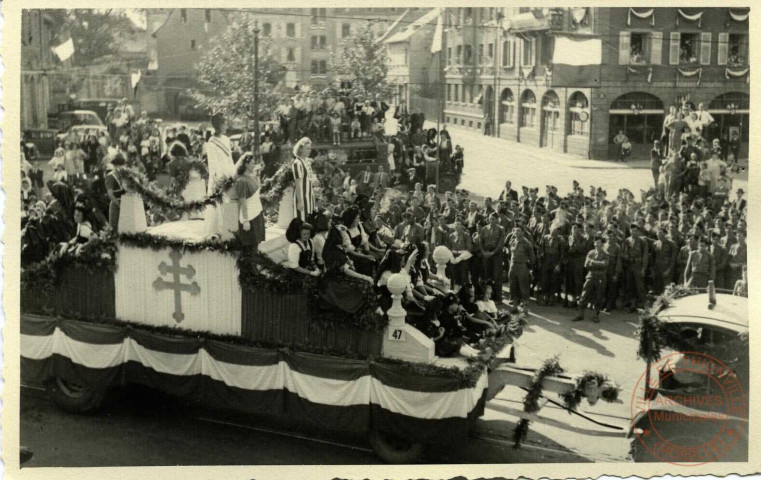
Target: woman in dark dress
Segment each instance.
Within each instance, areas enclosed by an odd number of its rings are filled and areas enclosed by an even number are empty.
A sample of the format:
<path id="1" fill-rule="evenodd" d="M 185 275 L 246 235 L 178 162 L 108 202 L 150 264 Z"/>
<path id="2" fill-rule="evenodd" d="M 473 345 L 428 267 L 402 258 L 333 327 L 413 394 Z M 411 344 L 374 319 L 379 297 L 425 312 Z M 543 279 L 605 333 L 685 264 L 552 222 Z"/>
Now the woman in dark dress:
<path id="1" fill-rule="evenodd" d="M 348 243 L 346 251 L 352 260 L 357 271 L 363 275 L 370 276 L 374 274 L 376 263 L 375 257 L 369 254 L 369 238 L 361 221 L 360 210 L 355 206 L 351 206 L 342 213 L 342 223 L 345 228 L 344 232 L 348 240 Z"/>
<path id="2" fill-rule="evenodd" d="M 340 224 L 332 227 L 328 234 L 322 254 L 325 265 L 326 271 L 320 282 L 319 291 L 319 296 L 329 304 L 347 313 L 354 314 L 368 310 L 377 304 L 372 278 L 358 272 L 354 269 L 351 261 L 347 255 L 344 244 L 343 235 L 340 229 L 345 227 Z"/>
<path id="3" fill-rule="evenodd" d="M 442 311 L 438 316 L 438 320 L 440 324 L 439 333 L 434 339 L 435 342 L 436 354 L 442 357 L 450 357 L 459 354 L 466 357 L 475 357 L 479 355 L 479 352 L 464 342 L 464 337 L 467 332 L 461 321 L 461 308 L 458 296 L 454 293 L 450 293 L 444 298 Z"/>
<path id="4" fill-rule="evenodd" d="M 112 231 L 117 233 L 120 213 L 120 200 L 125 191 L 122 186 L 121 181 L 117 172 L 117 169 L 125 165 L 126 161 L 122 154 L 118 153 L 111 161 L 112 169 L 107 173 L 105 181 L 107 192 L 110 199 L 109 214 L 109 224 Z"/>

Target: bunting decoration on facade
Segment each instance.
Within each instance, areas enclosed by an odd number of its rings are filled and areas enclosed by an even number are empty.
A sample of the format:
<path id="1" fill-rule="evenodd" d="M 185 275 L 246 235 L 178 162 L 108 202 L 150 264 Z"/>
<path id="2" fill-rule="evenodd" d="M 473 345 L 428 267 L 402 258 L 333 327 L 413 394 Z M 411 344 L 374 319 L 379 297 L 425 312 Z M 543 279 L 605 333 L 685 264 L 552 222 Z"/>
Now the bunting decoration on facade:
<path id="1" fill-rule="evenodd" d="M 700 67 L 693 71 L 688 71 L 678 67 L 678 70 L 677 68 L 679 74 L 685 77 L 692 77 L 697 75 L 697 81 L 696 86 L 699 86 L 701 82 L 702 76 L 702 67 Z"/>
<path id="2" fill-rule="evenodd" d="M 653 69 L 652 67 L 648 67 L 647 69 L 637 69 L 630 67 L 627 68 L 627 73 L 638 75 L 640 74 L 647 73 L 647 75 L 646 79 L 647 83 L 651 83 L 652 81 Z M 627 77 L 628 79 L 628 74 Z"/>
<path id="3" fill-rule="evenodd" d="M 749 83 L 750 76 L 749 75 L 749 66 L 744 69 L 735 69 L 735 70 L 728 68 L 725 69 L 725 78 L 727 79 L 734 78 L 738 78 L 747 75 L 746 79 L 746 83 Z"/>
<path id="4" fill-rule="evenodd" d="M 731 19 L 737 22 L 743 22 L 748 20 L 749 16 L 749 11 L 744 13 L 737 13 L 733 12 L 730 8 L 729 13 Z"/>
<path id="5" fill-rule="evenodd" d="M 650 18 L 650 22 L 651 26 L 655 26 L 655 21 L 654 8 L 643 12 L 639 12 L 634 9 L 630 7 L 628 14 L 627 25 L 631 26 L 632 14 L 641 19 Z"/>
<path id="6" fill-rule="evenodd" d="M 676 24 L 679 25 L 680 23 L 680 17 L 690 21 L 698 21 L 698 27 L 702 29 L 702 17 L 704 12 L 702 11 L 698 13 L 691 15 L 685 13 L 682 9 L 678 9 L 678 15 L 676 20 Z"/>

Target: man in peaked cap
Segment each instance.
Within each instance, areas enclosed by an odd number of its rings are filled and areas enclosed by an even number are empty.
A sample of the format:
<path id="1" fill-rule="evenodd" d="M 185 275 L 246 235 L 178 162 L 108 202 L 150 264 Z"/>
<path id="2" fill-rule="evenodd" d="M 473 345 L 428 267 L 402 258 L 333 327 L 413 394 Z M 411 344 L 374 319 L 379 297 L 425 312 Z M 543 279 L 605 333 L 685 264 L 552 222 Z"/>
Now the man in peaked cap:
<path id="1" fill-rule="evenodd" d="M 584 266 L 588 271 L 578 306 L 579 310 L 579 315 L 572 320 L 577 321 L 583 321 L 585 308 L 590 305 L 594 311 L 593 321 L 599 324 L 599 312 L 602 307 L 605 299 L 606 273 L 609 261 L 608 255 L 603 248 L 605 241 L 601 235 L 594 237 L 594 249 L 587 254 Z"/>

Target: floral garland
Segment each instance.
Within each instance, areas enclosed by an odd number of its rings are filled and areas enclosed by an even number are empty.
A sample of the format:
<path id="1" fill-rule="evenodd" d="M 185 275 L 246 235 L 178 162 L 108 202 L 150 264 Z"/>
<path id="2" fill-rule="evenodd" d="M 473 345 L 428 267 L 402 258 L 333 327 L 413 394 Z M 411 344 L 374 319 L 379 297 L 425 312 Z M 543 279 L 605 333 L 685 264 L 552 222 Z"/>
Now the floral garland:
<path id="1" fill-rule="evenodd" d="M 537 370 L 531 382 L 523 402 L 524 406 L 524 412 L 531 414 L 535 413 L 540 410 L 539 400 L 542 396 L 543 386 L 543 382 L 545 378 L 561 374 L 564 370 L 559 364 L 557 357 L 552 357 L 544 362 L 541 368 Z M 513 434 L 514 448 L 519 448 L 528 435 L 530 420 L 522 418 L 515 427 Z"/>
<path id="2" fill-rule="evenodd" d="M 112 236 L 108 234 L 100 234 L 94 236 L 86 243 L 75 249 L 68 249 L 61 253 L 54 249 L 45 259 L 21 269 L 21 292 L 32 294 L 50 294 L 58 284 L 61 274 L 65 268 L 70 267 L 87 270 L 89 272 L 107 270 L 112 272 L 116 271 L 116 247 Z"/>
<path id="3" fill-rule="evenodd" d="M 575 411 L 583 398 L 587 398 L 591 405 L 595 404 L 598 396 L 608 403 L 616 401 L 620 390 L 617 384 L 608 380 L 607 376 L 597 372 L 585 372 L 582 376 L 576 377 L 574 389 L 563 393 L 560 396 L 569 414 Z M 540 411 L 539 400 L 543 395 L 543 382 L 547 377 L 556 376 L 564 373 L 564 369 L 560 366 L 557 356 L 545 360 L 541 368 L 537 370 L 527 390 L 527 394 L 524 398 L 524 412 L 532 414 Z M 516 426 L 513 433 L 514 447 L 518 449 L 528 436 L 530 420 L 523 417 Z"/>
<path id="4" fill-rule="evenodd" d="M 144 174 L 128 168 L 122 167 L 117 170 L 119 177 L 129 183 L 142 198 L 147 203 L 151 206 L 168 209 L 178 215 L 199 211 L 209 206 L 218 204 L 222 202 L 224 193 L 233 185 L 235 179 L 231 177 L 223 177 L 217 181 L 214 191 L 211 195 L 202 200 L 187 201 L 171 196 L 150 182 Z"/>
<path id="5" fill-rule="evenodd" d="M 171 179 L 170 194 L 180 196 L 189 183 L 191 171 L 197 171 L 204 180 L 208 180 L 209 174 L 206 163 L 194 157 L 189 158 L 175 159 L 169 164 L 171 175 Z"/>
<path id="6" fill-rule="evenodd" d="M 290 165 L 282 164 L 272 176 L 262 180 L 260 188 L 260 198 L 264 207 L 272 209 L 277 209 L 279 205 L 285 190 L 294 183 L 294 178 Z"/>
<path id="7" fill-rule="evenodd" d="M 217 252 L 229 255 L 238 255 L 242 249 L 242 246 L 237 239 L 228 240 L 223 242 L 211 240 L 205 240 L 200 242 L 196 242 L 174 239 L 150 234 L 143 232 L 138 233 L 121 233 L 118 237 L 119 242 L 126 245 L 138 248 L 147 248 L 156 251 L 166 248 L 176 249 L 182 252 L 200 252 L 204 251 Z"/>

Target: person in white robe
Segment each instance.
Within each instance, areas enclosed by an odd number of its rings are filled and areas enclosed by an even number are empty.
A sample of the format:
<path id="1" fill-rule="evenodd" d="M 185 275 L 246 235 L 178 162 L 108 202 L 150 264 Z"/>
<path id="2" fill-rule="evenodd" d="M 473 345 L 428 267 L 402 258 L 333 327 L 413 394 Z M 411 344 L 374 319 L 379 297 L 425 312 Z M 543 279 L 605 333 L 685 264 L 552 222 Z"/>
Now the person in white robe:
<path id="1" fill-rule="evenodd" d="M 207 187 L 207 197 L 213 194 L 219 181 L 226 177 L 234 177 L 236 173 L 232 153 L 230 140 L 225 134 L 227 125 L 223 115 L 218 113 L 212 117 L 211 122 L 215 132 L 206 144 L 205 149 L 209 175 Z M 223 235 L 223 209 L 221 205 L 208 206 L 205 212 L 205 231 L 207 236 Z M 223 203 L 229 203 L 229 198 L 225 197 Z"/>

